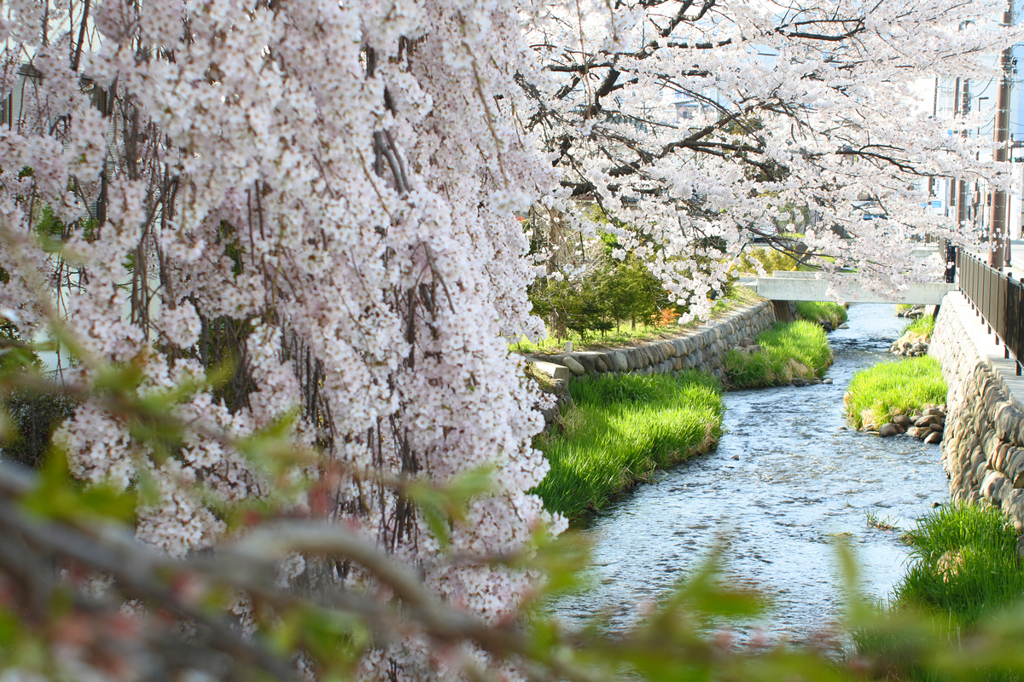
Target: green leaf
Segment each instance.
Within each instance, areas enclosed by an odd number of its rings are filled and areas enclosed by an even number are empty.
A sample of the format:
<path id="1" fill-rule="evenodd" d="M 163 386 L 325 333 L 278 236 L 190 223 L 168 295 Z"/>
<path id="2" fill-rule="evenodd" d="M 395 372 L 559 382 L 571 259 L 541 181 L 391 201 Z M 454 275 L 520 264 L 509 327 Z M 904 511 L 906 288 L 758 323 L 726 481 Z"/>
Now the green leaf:
<path id="1" fill-rule="evenodd" d="M 422 480 L 408 483 L 403 489 L 404 493 L 418 506 L 429 529 L 444 549 L 450 547 L 450 531 L 454 524 L 465 520 L 468 504 L 474 498 L 488 494 L 496 490 L 493 480 L 494 466 L 484 465 L 461 474 L 445 485 L 438 486 L 431 482 Z"/>
<path id="2" fill-rule="evenodd" d="M 134 491 L 123 491 L 111 484 L 84 485 L 74 480 L 70 474 L 64 453 L 54 450 L 49 455 L 39 475 L 39 485 L 19 501 L 24 508 L 40 517 L 74 523 L 91 520 L 115 521 L 126 524 L 134 524 L 137 502 Z"/>
<path id="3" fill-rule="evenodd" d="M 299 415 L 297 411 L 292 411 L 247 438 L 235 442 L 235 446 L 249 462 L 262 472 L 274 478 L 293 471 L 295 467 L 313 463 L 314 453 L 297 447 L 291 439 L 294 424 Z"/>
<path id="4" fill-rule="evenodd" d="M 684 612 L 695 616 L 705 624 L 717 619 L 751 618 L 763 615 L 768 608 L 768 601 L 760 594 L 751 590 L 738 589 L 725 586 L 720 578 L 722 560 L 720 551 L 715 551 L 696 572 L 693 576 L 679 586 L 674 594 L 666 601 L 664 606 L 651 621 L 656 621 L 663 618 L 674 618 L 676 614 Z"/>
<path id="5" fill-rule="evenodd" d="M 516 567 L 531 571 L 541 571 L 545 578 L 536 598 L 549 598 L 559 594 L 574 592 L 586 588 L 589 584 L 587 569 L 591 564 L 592 543 L 582 534 L 568 531 L 557 537 L 551 536 L 546 527 L 540 527 L 534 531 L 531 544 L 535 549 L 535 553 Z"/>
<path id="6" fill-rule="evenodd" d="M 369 646 L 371 638 L 365 622 L 355 615 L 308 605 L 304 605 L 288 614 L 282 619 L 280 641 L 284 642 L 291 638 L 295 644 L 289 651 L 294 651 L 296 646 L 302 648 L 317 660 L 326 675 L 319 679 L 334 677 L 338 679 L 350 679 L 350 674 L 364 651 Z"/>

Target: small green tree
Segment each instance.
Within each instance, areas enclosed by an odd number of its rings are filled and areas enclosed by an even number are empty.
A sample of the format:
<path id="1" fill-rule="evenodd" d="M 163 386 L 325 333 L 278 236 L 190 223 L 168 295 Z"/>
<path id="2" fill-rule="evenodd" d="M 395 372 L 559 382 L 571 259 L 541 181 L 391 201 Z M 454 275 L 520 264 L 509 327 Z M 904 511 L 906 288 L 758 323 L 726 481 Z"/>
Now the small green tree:
<path id="1" fill-rule="evenodd" d="M 623 260 L 619 261 L 609 258 L 606 278 L 601 282 L 597 283 L 600 294 L 614 312 L 616 321 L 629 320 L 634 329 L 637 322 L 651 323 L 658 317 L 661 309 L 670 305 L 669 298 L 661 283 L 634 254 L 630 253 Z"/>

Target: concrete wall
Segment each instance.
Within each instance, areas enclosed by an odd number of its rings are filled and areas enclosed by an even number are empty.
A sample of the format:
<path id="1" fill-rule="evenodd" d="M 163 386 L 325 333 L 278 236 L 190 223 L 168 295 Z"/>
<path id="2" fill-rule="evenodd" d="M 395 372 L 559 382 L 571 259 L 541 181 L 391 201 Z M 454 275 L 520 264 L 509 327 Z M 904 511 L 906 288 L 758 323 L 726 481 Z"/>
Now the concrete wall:
<path id="1" fill-rule="evenodd" d="M 950 494 L 954 501 L 978 502 L 984 500 L 1003 509 L 1013 521 L 1018 533 L 1024 532 L 1024 410 L 1021 400 L 1024 395 L 1024 381 L 1016 375 L 1014 361 L 1004 359 L 1003 347 L 998 345 L 994 335 L 990 335 L 961 293 L 948 293 L 941 306 L 928 353 L 940 360 L 948 386 L 946 427 L 942 447 L 942 464 L 950 479 Z"/>
<path id="2" fill-rule="evenodd" d="M 723 376 L 723 362 L 727 350 L 740 345 L 740 341 L 745 338 L 755 339 L 760 332 L 774 324 L 775 318 L 770 301 L 761 301 L 732 311 L 711 321 L 707 324 L 681 334 L 676 338 L 630 347 L 584 352 L 576 352 L 529 357 L 528 361 L 539 371 L 555 378 L 568 381 L 577 376 L 610 374 L 616 376 L 628 373 L 651 374 L 676 374 L 685 369 L 693 369 L 709 373 L 719 378 Z"/>

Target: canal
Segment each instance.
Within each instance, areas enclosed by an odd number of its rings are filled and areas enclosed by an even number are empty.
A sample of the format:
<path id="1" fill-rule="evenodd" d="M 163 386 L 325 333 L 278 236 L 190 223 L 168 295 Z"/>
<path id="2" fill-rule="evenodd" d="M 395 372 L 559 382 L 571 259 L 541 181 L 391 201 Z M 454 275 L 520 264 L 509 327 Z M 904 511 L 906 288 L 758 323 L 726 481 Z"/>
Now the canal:
<path id="1" fill-rule="evenodd" d="M 947 498 L 947 480 L 941 468 L 939 448 L 904 436 L 887 439 L 844 429 L 843 394 L 856 371 L 893 358 L 885 352 L 907 321 L 896 317 L 894 306 L 860 304 L 850 307 L 849 328 L 829 334 L 836 361 L 826 375 L 833 383 L 800 388 L 788 387 L 733 392 L 726 395 L 725 435 L 714 452 L 662 473 L 654 483 L 641 486 L 591 519 L 580 530 L 595 544 L 590 591 L 561 600 L 555 612 L 572 628 L 599 612 L 608 614 L 612 631 L 627 627 L 645 605 L 662 596 L 718 546 L 726 547 L 726 579 L 735 585 L 756 589 L 769 597 L 774 607 L 766 619 L 747 626 L 763 630 L 770 641 L 807 642 L 840 616 L 843 596 L 832 540 L 839 535 L 848 539 L 862 568 L 862 592 L 883 601 L 902 573 L 907 552 L 896 531 L 879 529 L 868 522 L 870 516 L 903 528 Z"/>

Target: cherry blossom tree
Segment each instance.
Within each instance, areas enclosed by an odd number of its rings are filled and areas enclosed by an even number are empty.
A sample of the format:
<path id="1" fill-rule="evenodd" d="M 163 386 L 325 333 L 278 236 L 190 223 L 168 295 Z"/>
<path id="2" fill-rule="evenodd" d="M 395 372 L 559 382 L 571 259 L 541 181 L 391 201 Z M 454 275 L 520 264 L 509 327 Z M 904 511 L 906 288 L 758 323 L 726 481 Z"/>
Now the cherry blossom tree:
<path id="1" fill-rule="evenodd" d="M 417 572 L 431 594 L 490 623 L 512 616 L 537 575 L 491 561 L 526 550 L 536 532 L 558 533 L 565 523 L 548 515 L 530 491 L 543 477 L 548 465 L 529 440 L 542 426 L 537 400 L 503 339 L 540 331 L 526 304 L 527 244 L 515 216 L 556 182 L 533 139 L 510 114 L 527 99 L 515 79 L 536 70 L 515 5 L 509 1 L 287 2 L 256 0 L 45 2 L 6 2 L 0 91 L 13 94 L 0 135 L 1 309 L 22 343 L 49 336 L 71 360 L 61 379 L 83 401 L 54 437 L 76 478 L 84 481 L 140 490 L 136 537 L 174 557 L 185 557 L 245 534 L 223 509 L 257 499 L 276 513 L 328 520 L 381 547 Z M 176 397 L 167 408 L 184 431 L 155 436 L 148 421 L 120 414 L 95 391 L 122 368 L 132 368 L 130 399 Z M 350 559 L 312 565 L 296 555 L 282 565 L 283 580 L 369 590 L 380 577 Z M 366 671 L 424 677 L 433 665 L 427 640 L 412 633 L 373 650 L 362 663 Z M 417 485 L 443 486 L 480 470 L 491 471 L 492 488 L 474 494 L 457 516 L 418 503 Z M 258 619 L 250 598 L 242 597 L 231 607 L 246 628 Z M 291 452 L 251 446 L 268 436 L 287 437 Z"/>
<path id="2" fill-rule="evenodd" d="M 979 122 L 941 120 L 933 115 L 934 78 L 992 77 L 996 54 L 1018 34 L 998 25 L 1006 4 L 1000 0 L 963 2 L 894 0 L 812 3 L 789 0 L 622 0 L 615 3 L 581 0 L 534 7 L 530 43 L 544 62 L 543 79 L 519 81 L 537 104 L 519 115 L 526 129 L 541 135 L 553 166 L 561 172 L 562 191 L 547 204 L 573 216 L 581 230 L 595 229 L 577 198 L 597 200 L 604 213 L 640 230 L 622 234 L 624 246 L 640 249 L 676 296 L 697 314 L 707 314 L 709 293 L 720 289 L 732 258 L 756 240 L 832 271 L 854 266 L 872 289 L 894 290 L 909 281 L 934 275 L 935 263 L 923 266 L 909 258 L 914 239 L 928 235 L 969 239 L 955 222 L 921 208 L 938 193 L 940 178 L 978 179 L 1006 186 L 1010 169 L 985 161 L 985 145 L 956 133 Z M 804 233 L 800 247 L 777 234 Z M 660 248 L 648 254 L 650 239 Z"/>

